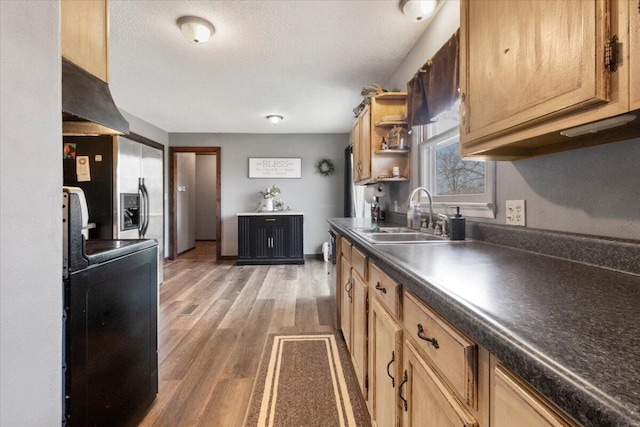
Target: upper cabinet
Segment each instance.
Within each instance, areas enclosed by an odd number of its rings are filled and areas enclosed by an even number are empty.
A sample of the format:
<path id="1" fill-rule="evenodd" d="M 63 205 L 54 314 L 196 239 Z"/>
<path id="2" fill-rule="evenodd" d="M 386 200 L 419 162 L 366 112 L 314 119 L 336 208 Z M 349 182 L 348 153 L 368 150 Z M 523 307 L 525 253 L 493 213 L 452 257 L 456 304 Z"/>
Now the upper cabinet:
<path id="1" fill-rule="evenodd" d="M 583 136 L 566 137 L 560 131 L 626 113 L 638 107 L 638 100 L 630 106 L 630 93 L 637 98 L 638 79 L 630 84 L 629 35 L 630 2 L 626 0 L 551 0 L 547 1 L 523 0 L 515 2 L 510 0 L 477 1 L 461 0 L 460 59 L 460 130 L 461 152 L 463 156 L 476 156 L 504 160 L 535 156 L 615 140 L 624 129 L 632 137 L 639 127 L 639 119 L 616 131 L 601 132 L 595 136 L 588 132 Z M 612 66 L 606 48 L 615 35 L 619 52 L 617 64 Z M 638 50 L 638 27 L 630 39 Z M 636 27 L 638 16 L 633 16 Z M 638 59 L 634 58 L 637 69 Z"/>
<path id="2" fill-rule="evenodd" d="M 629 11 L 630 37 L 629 48 L 630 70 L 634 70 L 634 74 L 630 78 L 630 109 L 633 110 L 640 109 L 640 79 L 637 74 L 640 69 L 640 0 L 638 2 L 628 1 Z"/>
<path id="3" fill-rule="evenodd" d="M 62 57 L 75 64 L 104 81 L 108 83 L 108 0 L 61 0 L 61 39 Z"/>
<path id="4" fill-rule="evenodd" d="M 408 141 L 404 141 L 403 149 L 397 149 L 393 146 L 383 147 L 383 137 L 386 143 L 390 131 L 396 126 L 406 128 L 407 109 L 406 104 L 406 92 L 387 92 L 372 98 L 370 106 L 368 106 L 361 112 L 352 129 L 352 137 L 354 169 L 353 179 L 356 184 L 365 184 L 383 181 L 408 181 L 410 160 L 408 145 Z M 394 166 L 398 168 L 399 176 L 393 177 Z"/>

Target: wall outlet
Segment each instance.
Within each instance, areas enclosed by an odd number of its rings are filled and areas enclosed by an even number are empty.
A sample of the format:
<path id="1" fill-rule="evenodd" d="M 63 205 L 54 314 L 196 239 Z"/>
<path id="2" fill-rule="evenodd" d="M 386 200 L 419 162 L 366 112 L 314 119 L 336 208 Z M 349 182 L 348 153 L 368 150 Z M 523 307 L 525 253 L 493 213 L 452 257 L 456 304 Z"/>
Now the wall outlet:
<path id="1" fill-rule="evenodd" d="M 526 226 L 525 204 L 525 200 L 506 200 L 506 225 Z"/>

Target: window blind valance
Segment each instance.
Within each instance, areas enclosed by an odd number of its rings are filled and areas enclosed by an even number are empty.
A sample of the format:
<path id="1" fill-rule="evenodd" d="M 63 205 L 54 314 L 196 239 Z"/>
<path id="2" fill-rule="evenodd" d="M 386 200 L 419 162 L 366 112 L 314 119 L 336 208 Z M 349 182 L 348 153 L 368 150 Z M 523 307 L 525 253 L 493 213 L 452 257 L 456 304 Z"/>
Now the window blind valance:
<path id="1" fill-rule="evenodd" d="M 447 110 L 459 97 L 459 29 L 454 34 L 434 56 L 428 60 L 407 84 L 407 95 L 408 126 L 410 127 L 428 124 L 439 114 Z"/>

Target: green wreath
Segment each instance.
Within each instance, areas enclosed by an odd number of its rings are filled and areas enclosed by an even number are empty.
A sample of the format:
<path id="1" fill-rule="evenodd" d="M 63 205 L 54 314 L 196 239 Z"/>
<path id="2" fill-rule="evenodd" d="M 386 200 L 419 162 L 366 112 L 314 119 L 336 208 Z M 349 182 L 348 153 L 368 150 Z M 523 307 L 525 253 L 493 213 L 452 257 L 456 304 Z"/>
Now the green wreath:
<path id="1" fill-rule="evenodd" d="M 325 158 L 319 159 L 316 163 L 315 167 L 317 172 L 323 176 L 328 176 L 334 173 L 335 168 L 334 164 L 332 160 Z"/>

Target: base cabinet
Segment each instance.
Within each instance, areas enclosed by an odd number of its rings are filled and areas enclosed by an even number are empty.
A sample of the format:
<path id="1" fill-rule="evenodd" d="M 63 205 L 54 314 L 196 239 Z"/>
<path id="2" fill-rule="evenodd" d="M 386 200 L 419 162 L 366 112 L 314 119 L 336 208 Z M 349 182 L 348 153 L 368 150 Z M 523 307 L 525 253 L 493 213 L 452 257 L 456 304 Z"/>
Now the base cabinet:
<path id="1" fill-rule="evenodd" d="M 380 427 L 394 427 L 399 425 L 399 416 L 397 391 L 400 381 L 400 371 L 402 356 L 401 351 L 402 329 L 392 317 L 387 312 L 376 298 L 372 298 L 370 302 L 369 353 L 370 378 L 369 401 L 369 410 L 373 426 Z"/>
<path id="2" fill-rule="evenodd" d="M 403 418 L 403 427 L 435 426 L 444 427 L 478 427 L 478 423 L 472 415 L 443 382 L 435 371 L 419 354 L 409 341 L 405 341 L 404 356 L 405 360 L 403 377 L 400 389 L 400 398 L 402 402 L 404 411 Z"/>
<path id="3" fill-rule="evenodd" d="M 303 245 L 303 215 L 238 215 L 238 265 L 261 264 L 304 264 Z"/>
<path id="4" fill-rule="evenodd" d="M 367 404 L 372 426 L 377 427 L 423 427 L 427 426 L 448 427 L 580 427 L 573 419 L 504 366 L 485 348 L 476 343 L 400 283 L 395 282 L 381 267 L 369 261 L 367 257 L 342 236 L 339 236 L 339 268 L 338 299 L 340 325 L 363 396 Z"/>
<path id="5" fill-rule="evenodd" d="M 340 309 L 340 324 L 342 332 L 347 348 L 351 354 L 353 353 L 352 342 L 352 333 L 353 301 L 353 284 L 351 274 L 351 266 L 344 255 L 342 256 L 340 266 L 341 289 L 342 289 Z"/>
<path id="6" fill-rule="evenodd" d="M 491 361 L 492 371 L 492 383 L 491 404 L 492 426 L 499 427 L 513 427 L 515 420 L 520 427 L 577 427 L 578 425 L 555 409 L 547 400 L 498 362 L 493 356 Z"/>
<path id="7" fill-rule="evenodd" d="M 351 354 L 355 372 L 362 394 L 366 401 L 368 393 L 367 362 L 368 326 L 367 323 L 369 301 L 367 284 L 355 272 L 352 272 L 353 292 L 352 339 Z"/>

